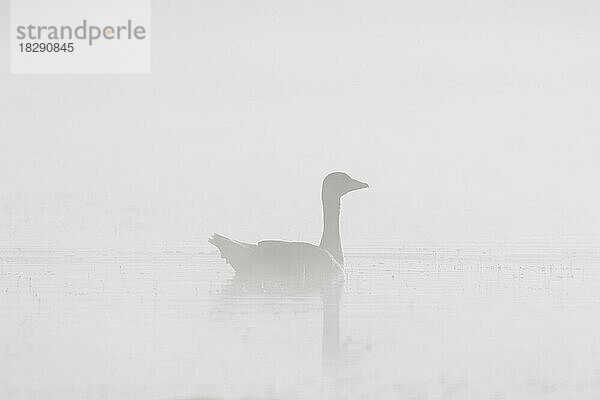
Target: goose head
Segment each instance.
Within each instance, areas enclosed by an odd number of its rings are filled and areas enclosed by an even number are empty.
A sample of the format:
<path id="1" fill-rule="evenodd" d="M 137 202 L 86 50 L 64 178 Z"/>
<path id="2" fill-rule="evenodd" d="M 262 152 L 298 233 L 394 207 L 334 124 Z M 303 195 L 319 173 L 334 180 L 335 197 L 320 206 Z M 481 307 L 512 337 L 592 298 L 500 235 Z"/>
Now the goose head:
<path id="1" fill-rule="evenodd" d="M 361 189 L 368 188 L 368 184 L 352 178 L 347 174 L 343 172 L 334 172 L 327 175 L 324 179 L 322 186 L 322 197 L 325 199 L 335 199 L 339 200 L 342 196 L 350 192 Z"/>

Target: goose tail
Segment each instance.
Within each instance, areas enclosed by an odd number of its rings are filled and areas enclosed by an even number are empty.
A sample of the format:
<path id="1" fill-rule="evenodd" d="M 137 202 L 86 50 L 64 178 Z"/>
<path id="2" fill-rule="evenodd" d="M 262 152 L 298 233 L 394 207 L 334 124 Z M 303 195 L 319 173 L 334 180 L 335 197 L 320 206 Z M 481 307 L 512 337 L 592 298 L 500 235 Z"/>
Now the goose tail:
<path id="1" fill-rule="evenodd" d="M 239 273 L 239 269 L 251 262 L 252 256 L 257 247 L 256 245 L 237 241 L 216 233 L 214 233 L 207 241 L 219 249 L 222 258 L 233 267 Z"/>

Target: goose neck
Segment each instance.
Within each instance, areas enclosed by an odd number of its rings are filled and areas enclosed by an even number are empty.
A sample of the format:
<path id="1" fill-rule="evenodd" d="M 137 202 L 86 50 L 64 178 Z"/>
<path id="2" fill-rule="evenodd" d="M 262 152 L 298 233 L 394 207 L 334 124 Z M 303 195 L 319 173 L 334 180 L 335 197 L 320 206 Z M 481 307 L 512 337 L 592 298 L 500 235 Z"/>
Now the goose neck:
<path id="1" fill-rule="evenodd" d="M 323 234 L 321 240 L 320 246 L 331 253 L 334 258 L 341 264 L 343 265 L 343 254 L 341 246 L 340 231 L 339 222 L 340 224 L 340 198 L 331 198 L 323 196 L 322 200 L 323 208 Z"/>

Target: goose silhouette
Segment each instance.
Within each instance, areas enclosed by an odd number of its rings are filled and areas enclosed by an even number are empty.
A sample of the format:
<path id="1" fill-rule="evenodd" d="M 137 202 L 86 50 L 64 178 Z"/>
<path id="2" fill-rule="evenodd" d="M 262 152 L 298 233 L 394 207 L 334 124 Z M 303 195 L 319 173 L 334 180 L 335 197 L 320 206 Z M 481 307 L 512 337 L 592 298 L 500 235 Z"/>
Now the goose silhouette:
<path id="1" fill-rule="evenodd" d="M 303 281 L 343 275 L 344 269 L 344 259 L 341 243 L 339 222 L 341 197 L 350 192 L 368 187 L 368 184 L 352 178 L 347 174 L 342 172 L 332 172 L 325 177 L 322 184 L 323 230 L 322 236 L 319 246 L 303 242 L 294 242 L 271 240 L 262 241 L 257 244 L 253 244 L 236 241 L 215 233 L 210 237 L 209 242 L 218 248 L 222 257 L 232 266 L 236 273 L 236 277 L 245 277 L 253 279 L 270 277 L 277 278 L 301 279 Z"/>

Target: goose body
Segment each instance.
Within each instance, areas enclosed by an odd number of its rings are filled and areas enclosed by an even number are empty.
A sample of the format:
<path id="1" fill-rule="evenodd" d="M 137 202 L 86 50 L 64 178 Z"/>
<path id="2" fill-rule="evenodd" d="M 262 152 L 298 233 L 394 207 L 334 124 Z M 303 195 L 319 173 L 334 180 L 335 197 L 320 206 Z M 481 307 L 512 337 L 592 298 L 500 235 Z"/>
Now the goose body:
<path id="1" fill-rule="evenodd" d="M 251 278 L 264 277 L 312 279 L 342 275 L 344 262 L 339 229 L 340 203 L 340 198 L 348 192 L 368 187 L 367 184 L 350 178 L 347 174 L 340 172 L 335 172 L 326 176 L 323 182 L 322 189 L 323 217 L 323 234 L 319 246 L 303 242 L 294 242 L 271 240 L 266 240 L 253 244 L 237 241 L 215 233 L 208 241 L 220 250 L 221 255 L 233 268 L 237 275 Z"/>
<path id="2" fill-rule="evenodd" d="M 222 256 L 235 270 L 237 275 L 248 277 L 253 277 L 270 275 L 276 277 L 305 277 L 309 278 L 324 274 L 333 275 L 343 273 L 343 267 L 328 251 L 312 244 L 304 242 L 294 242 L 271 240 L 262 241 L 257 244 L 252 244 L 236 241 L 215 233 L 208 241 L 219 249 Z"/>

